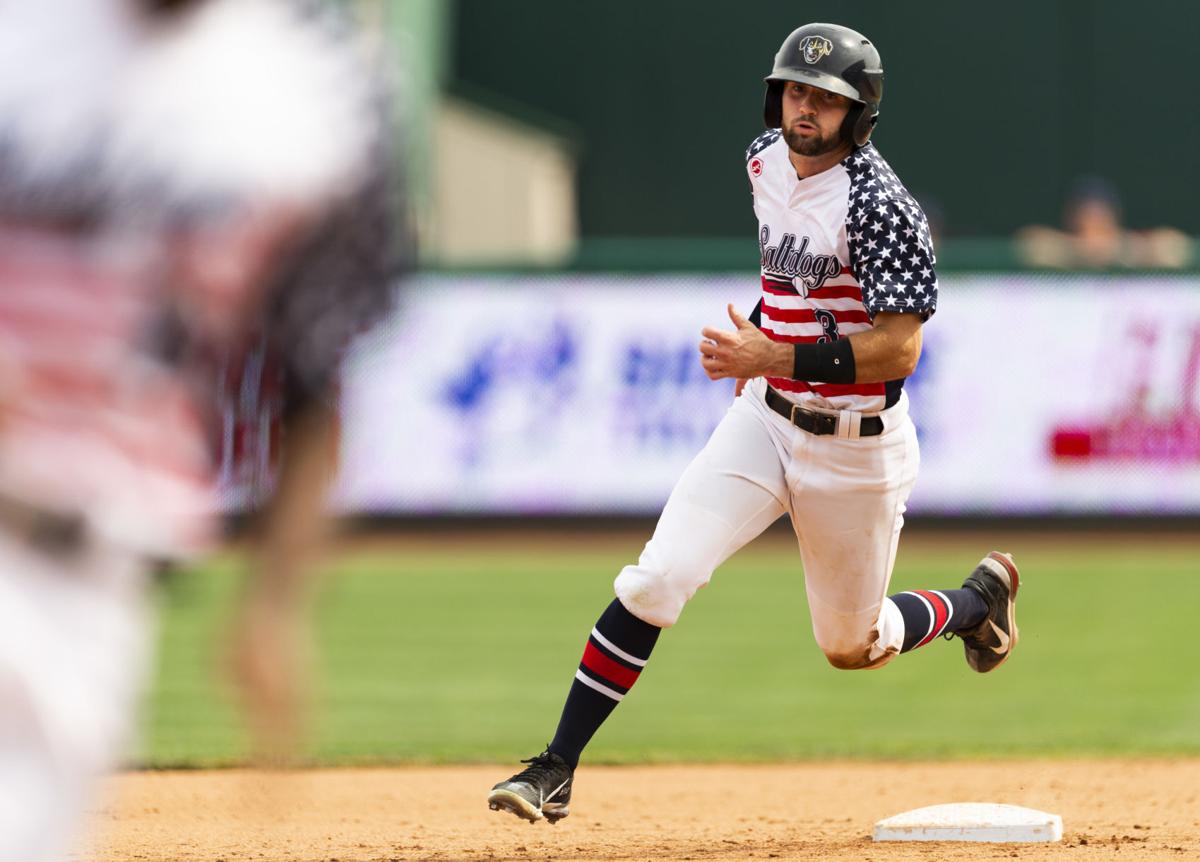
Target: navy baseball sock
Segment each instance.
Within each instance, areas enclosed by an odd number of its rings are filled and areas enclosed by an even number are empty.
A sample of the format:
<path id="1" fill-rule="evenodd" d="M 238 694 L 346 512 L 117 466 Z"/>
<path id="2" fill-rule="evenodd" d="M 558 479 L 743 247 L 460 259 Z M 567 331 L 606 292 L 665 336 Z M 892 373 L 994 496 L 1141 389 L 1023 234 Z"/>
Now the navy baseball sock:
<path id="1" fill-rule="evenodd" d="M 602 615 L 589 636 L 582 659 L 569 692 L 554 739 L 549 745 L 549 750 L 563 758 L 573 769 L 577 766 L 581 753 L 594 734 L 635 682 L 650 655 L 661 629 L 641 620 L 625 609 L 615 598 Z"/>
<path id="2" fill-rule="evenodd" d="M 906 652 L 929 643 L 945 631 L 956 632 L 970 629 L 978 625 L 987 615 L 988 608 L 984 598 L 972 589 L 955 589 L 934 591 L 920 590 L 901 593 L 888 597 L 899 609 L 904 620 L 905 634 L 901 652 Z"/>

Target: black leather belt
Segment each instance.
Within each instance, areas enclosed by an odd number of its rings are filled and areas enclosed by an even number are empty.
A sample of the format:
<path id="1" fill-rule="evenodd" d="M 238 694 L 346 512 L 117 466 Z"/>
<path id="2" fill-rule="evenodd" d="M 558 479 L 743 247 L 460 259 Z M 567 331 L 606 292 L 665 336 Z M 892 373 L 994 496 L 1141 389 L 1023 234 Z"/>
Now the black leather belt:
<path id="1" fill-rule="evenodd" d="M 771 387 L 767 386 L 765 400 L 769 407 L 797 427 L 815 435 L 837 435 L 839 416 L 816 412 L 794 404 Z M 884 427 L 882 419 L 878 416 L 862 416 L 859 432 L 860 437 L 876 436 L 882 433 Z"/>

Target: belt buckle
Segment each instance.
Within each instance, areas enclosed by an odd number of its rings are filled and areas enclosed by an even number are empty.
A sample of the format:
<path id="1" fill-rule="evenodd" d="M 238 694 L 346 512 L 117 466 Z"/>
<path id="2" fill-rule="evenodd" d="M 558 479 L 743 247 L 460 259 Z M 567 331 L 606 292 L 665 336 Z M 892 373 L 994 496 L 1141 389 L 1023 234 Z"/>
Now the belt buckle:
<path id="1" fill-rule="evenodd" d="M 837 435 L 841 420 L 839 416 L 824 413 L 804 407 L 800 404 L 793 404 L 791 409 L 790 420 L 793 425 L 818 436 Z M 796 420 L 798 410 L 801 414 L 809 417 L 809 428 L 799 424 Z"/>

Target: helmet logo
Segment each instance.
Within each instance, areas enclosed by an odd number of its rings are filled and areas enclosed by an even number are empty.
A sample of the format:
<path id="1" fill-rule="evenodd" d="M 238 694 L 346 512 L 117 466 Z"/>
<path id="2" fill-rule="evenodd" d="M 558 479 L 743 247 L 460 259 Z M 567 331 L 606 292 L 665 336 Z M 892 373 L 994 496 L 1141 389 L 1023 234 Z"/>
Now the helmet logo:
<path id="1" fill-rule="evenodd" d="M 821 36 L 807 36 L 800 44 L 801 55 L 807 64 L 815 64 L 832 52 L 834 44 L 828 39 Z"/>

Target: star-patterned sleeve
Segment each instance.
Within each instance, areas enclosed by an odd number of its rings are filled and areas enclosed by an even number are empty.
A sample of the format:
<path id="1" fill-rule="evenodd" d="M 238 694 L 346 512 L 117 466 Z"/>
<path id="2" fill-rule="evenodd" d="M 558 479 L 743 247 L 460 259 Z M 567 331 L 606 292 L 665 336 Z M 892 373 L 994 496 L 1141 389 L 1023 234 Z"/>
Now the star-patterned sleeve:
<path id="1" fill-rule="evenodd" d="M 919 313 L 926 321 L 936 310 L 938 285 L 935 269 L 935 258 L 927 221 L 920 207 L 912 200 L 889 198 L 865 203 L 851 210 L 847 235 L 852 271 L 862 288 L 864 305 L 872 317 L 881 312 Z"/>

